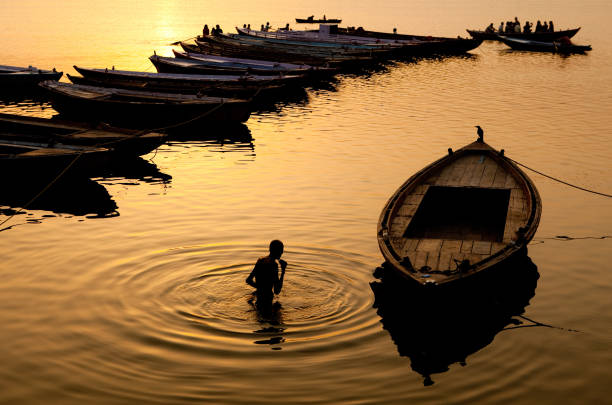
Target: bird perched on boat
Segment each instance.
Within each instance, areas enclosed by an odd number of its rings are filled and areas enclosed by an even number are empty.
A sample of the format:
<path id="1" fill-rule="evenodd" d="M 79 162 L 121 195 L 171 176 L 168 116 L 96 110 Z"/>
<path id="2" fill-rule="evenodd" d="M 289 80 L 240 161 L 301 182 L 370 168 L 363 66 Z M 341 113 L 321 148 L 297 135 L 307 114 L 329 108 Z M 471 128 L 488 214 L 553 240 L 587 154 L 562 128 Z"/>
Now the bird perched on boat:
<path id="1" fill-rule="evenodd" d="M 476 125 L 478 126 L 474 126 L 477 128 L 478 142 L 484 142 L 484 137 L 483 139 L 484 133 L 483 129 L 480 126 Z"/>

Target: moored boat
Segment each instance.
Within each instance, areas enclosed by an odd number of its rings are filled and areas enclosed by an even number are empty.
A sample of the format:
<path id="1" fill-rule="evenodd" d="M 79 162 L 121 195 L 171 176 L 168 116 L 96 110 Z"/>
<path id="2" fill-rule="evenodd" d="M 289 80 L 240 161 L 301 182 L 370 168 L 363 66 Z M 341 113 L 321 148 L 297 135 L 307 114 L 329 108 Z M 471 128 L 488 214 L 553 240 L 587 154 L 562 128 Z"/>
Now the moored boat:
<path id="1" fill-rule="evenodd" d="M 130 89 L 189 94 L 206 94 L 224 96 L 239 96 L 243 98 L 249 98 L 257 93 L 281 89 L 287 82 L 277 77 L 250 75 L 246 76 L 228 75 L 209 75 L 143 72 L 106 69 L 91 69 L 74 66 L 75 70 L 84 76 L 82 78 L 67 74 L 68 78 L 75 83 L 79 84 Z"/>
<path id="2" fill-rule="evenodd" d="M 106 147 L 111 148 L 113 153 L 124 155 L 142 155 L 150 152 L 165 142 L 166 135 L 154 132 L 146 132 L 98 125 L 96 126 L 82 122 L 67 121 L 55 118 L 44 118 L 0 113 L 0 140 L 38 142 L 43 142 L 55 144 L 63 144 Z"/>
<path id="3" fill-rule="evenodd" d="M 314 16 L 310 16 L 306 18 L 295 18 L 296 22 L 296 23 L 307 24 L 316 24 L 321 23 L 338 24 L 342 22 L 342 19 L 333 18 L 331 19 L 327 19 L 324 15 L 324 18 L 320 19 L 314 19 Z"/>
<path id="4" fill-rule="evenodd" d="M 546 42 L 522 39 L 499 36 L 499 40 L 510 47 L 515 50 L 521 50 L 541 52 L 564 53 L 583 53 L 592 50 L 591 45 L 578 45 L 574 44 L 567 38 L 561 38 L 560 40 L 551 42 Z"/>
<path id="5" fill-rule="evenodd" d="M 27 87 L 36 88 L 36 86 L 39 82 L 49 80 L 59 80 L 63 73 L 55 70 L 56 69 L 48 70 L 39 69 L 33 66 L 25 67 L 8 66 L 0 65 L 0 86 L 4 89 L 20 89 Z"/>
<path id="6" fill-rule="evenodd" d="M 143 128 L 155 128 L 159 130 L 171 127 L 201 124 L 205 122 L 244 122 L 249 118 L 251 110 L 251 104 L 248 100 L 167 93 L 162 93 L 70 84 L 47 81 L 40 84 L 49 93 L 53 108 L 66 115 L 108 122 L 116 125 Z"/>
<path id="7" fill-rule="evenodd" d="M 481 274 L 517 254 L 524 254 L 528 243 L 533 237 L 537 229 L 541 214 L 541 199 L 532 181 L 501 151 L 497 151 L 480 139 L 454 152 L 450 148 L 448 155 L 432 163 L 409 178 L 393 195 L 384 207 L 378 222 L 378 240 L 381 251 L 390 267 L 406 278 L 422 285 L 446 285 Z"/>
<path id="8" fill-rule="evenodd" d="M 14 178 L 35 178 L 40 180 L 49 179 L 69 173 L 87 174 L 108 163 L 110 158 L 110 150 L 105 148 L 76 145 L 55 144 L 46 142 L 33 142 L 18 140 L 0 140 L 0 171 Z"/>
<path id="9" fill-rule="evenodd" d="M 487 40 L 501 40 L 497 35 L 502 35 L 506 37 L 538 41 L 549 42 L 565 37 L 571 38 L 581 29 L 579 28 L 549 32 L 530 32 L 532 33 L 516 32 L 503 33 L 499 32 L 490 32 L 479 30 L 466 30 L 473 38 Z"/>

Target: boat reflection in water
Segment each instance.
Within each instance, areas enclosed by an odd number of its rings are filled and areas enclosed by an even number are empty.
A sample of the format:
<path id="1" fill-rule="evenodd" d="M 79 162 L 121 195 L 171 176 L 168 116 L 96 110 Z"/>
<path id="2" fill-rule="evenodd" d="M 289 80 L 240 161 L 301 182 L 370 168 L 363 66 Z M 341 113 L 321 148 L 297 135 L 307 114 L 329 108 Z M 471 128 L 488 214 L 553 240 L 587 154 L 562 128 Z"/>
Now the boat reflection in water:
<path id="1" fill-rule="evenodd" d="M 446 289 L 430 289 L 409 284 L 390 269 L 379 267 L 374 274 L 380 281 L 372 282 L 371 287 L 375 296 L 374 305 L 384 327 L 390 334 L 400 355 L 410 357 L 412 369 L 424 377 L 424 385 L 433 385 L 432 374 L 447 372 L 451 364 L 458 363 L 465 366 L 467 357 L 489 345 L 498 333 L 522 323 L 516 318 L 523 314 L 535 292 L 539 275 L 536 266 L 525 253 L 515 258 L 510 262 L 468 285 L 462 285 L 459 290 L 450 286 Z"/>
<path id="2" fill-rule="evenodd" d="M 107 166 L 96 169 L 90 174 L 94 179 L 75 173 L 68 173 L 56 180 L 45 177 L 22 176 L 16 175 L 4 178 L 2 182 L 2 193 L 0 193 L 0 223 L 12 216 L 20 217 L 25 215 L 27 223 L 38 223 L 45 218 L 61 215 L 83 216 L 87 218 L 106 218 L 119 216 L 118 207 L 103 184 L 113 184 L 118 180 L 125 184 L 124 180 L 138 180 L 138 182 L 126 184 L 153 183 L 168 184 L 172 177 L 160 171 L 156 165 L 140 157 L 133 157 L 125 160 L 112 162 Z M 8 222 L 0 227 L 0 231 L 10 229 L 17 223 L 24 223 L 16 219 Z M 37 210 L 50 212 L 38 216 L 31 212 Z"/>
<path id="3" fill-rule="evenodd" d="M 19 209 L 48 211 L 57 214 L 68 214 L 76 216 L 85 216 L 89 218 L 118 217 L 117 206 L 104 186 L 86 177 L 76 176 L 67 176 L 60 179 L 47 188 L 48 182 L 37 182 L 30 179 L 24 181 L 20 178 L 10 178 L 3 180 L 3 191 L 0 195 L 0 214 L 8 216 L 20 213 Z M 33 219 L 31 214 L 24 211 L 23 215 L 28 217 L 27 222 L 39 222 L 41 219 Z M 44 218 L 56 215 L 43 215 Z M 9 228 L 13 223 L 6 223 Z"/>

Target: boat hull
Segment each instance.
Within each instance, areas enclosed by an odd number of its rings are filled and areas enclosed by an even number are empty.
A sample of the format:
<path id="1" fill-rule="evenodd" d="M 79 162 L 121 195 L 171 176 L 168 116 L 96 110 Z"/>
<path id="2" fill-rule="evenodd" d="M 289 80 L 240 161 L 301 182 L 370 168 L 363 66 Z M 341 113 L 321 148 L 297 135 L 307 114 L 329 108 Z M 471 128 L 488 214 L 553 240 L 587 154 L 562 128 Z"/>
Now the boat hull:
<path id="1" fill-rule="evenodd" d="M 378 238 L 379 246 L 388 266 L 406 278 L 421 285 L 432 286 L 461 283 L 464 279 L 474 279 L 514 256 L 526 254 L 526 245 L 534 237 L 541 215 L 541 200 L 534 184 L 513 162 L 483 142 L 475 142 L 434 162 L 411 177 L 397 190 L 384 207 L 378 222 Z"/>
<path id="2" fill-rule="evenodd" d="M 513 33 L 506 33 L 488 32 L 476 30 L 466 30 L 473 38 L 478 39 L 498 41 L 500 40 L 499 35 L 502 35 L 506 37 L 513 38 L 532 40 L 536 41 L 551 42 L 560 38 L 565 37 L 572 38 L 580 29 L 580 27 L 575 29 L 566 30 L 551 32 Z"/>

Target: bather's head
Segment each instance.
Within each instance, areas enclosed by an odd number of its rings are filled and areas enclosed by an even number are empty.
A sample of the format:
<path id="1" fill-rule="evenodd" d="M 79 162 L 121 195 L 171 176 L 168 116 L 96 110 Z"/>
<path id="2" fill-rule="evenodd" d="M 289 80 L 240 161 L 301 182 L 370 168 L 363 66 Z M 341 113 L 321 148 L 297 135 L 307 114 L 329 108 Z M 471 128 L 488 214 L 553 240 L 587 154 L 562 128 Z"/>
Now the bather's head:
<path id="1" fill-rule="evenodd" d="M 284 246 L 282 242 L 279 240 L 272 240 L 269 246 L 270 256 L 275 259 L 279 259 L 282 255 L 284 250 Z"/>

